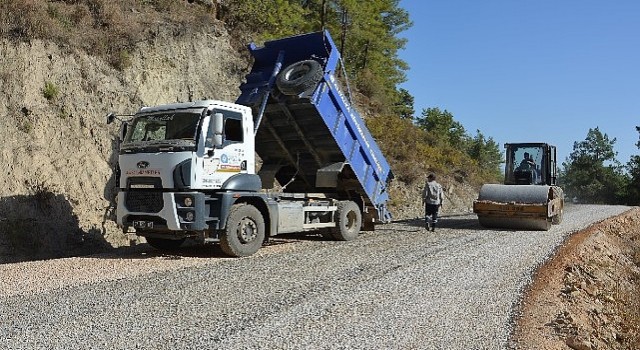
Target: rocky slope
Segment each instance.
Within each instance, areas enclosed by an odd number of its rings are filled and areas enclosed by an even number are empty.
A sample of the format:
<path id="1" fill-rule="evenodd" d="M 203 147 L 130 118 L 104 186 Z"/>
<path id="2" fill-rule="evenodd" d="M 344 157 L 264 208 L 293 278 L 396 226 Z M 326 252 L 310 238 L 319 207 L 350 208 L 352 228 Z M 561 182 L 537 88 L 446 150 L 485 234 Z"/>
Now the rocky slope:
<path id="1" fill-rule="evenodd" d="M 114 191 L 113 165 L 116 158 L 114 138 L 119 127 L 105 124 L 105 115 L 111 111 L 124 114 L 134 112 L 141 106 L 203 98 L 233 100 L 248 65 L 239 52 L 231 46 L 229 35 L 220 27 L 212 26 L 204 31 L 196 33 L 173 32 L 171 28 L 159 27 L 153 41 L 141 42 L 131 54 L 128 67 L 119 71 L 100 58 L 51 43 L 36 40 L 18 43 L 5 40 L 0 41 L 0 78 L 4 93 L 0 95 L 0 136 L 3 141 L 0 150 L 0 165 L 4 171 L 0 181 L 0 261 L 41 258 L 77 254 L 104 246 L 126 245 L 126 237 L 119 232 L 111 220 Z"/>
<path id="2" fill-rule="evenodd" d="M 513 349 L 569 349 L 584 350 L 607 349 L 638 349 L 640 345 L 640 305 L 638 297 L 640 274 L 640 208 L 636 207 L 624 214 L 596 224 L 569 237 L 557 254 L 536 272 L 535 279 L 525 294 L 514 336 Z"/>

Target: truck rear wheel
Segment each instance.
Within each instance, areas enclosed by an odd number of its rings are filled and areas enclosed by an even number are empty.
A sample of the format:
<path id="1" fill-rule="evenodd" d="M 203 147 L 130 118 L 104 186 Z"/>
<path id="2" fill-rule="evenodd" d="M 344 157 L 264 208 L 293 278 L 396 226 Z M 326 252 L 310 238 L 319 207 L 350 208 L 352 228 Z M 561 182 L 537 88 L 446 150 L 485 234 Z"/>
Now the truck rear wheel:
<path id="1" fill-rule="evenodd" d="M 298 95 L 314 87 L 319 82 L 322 77 L 323 71 L 320 63 L 314 60 L 304 60 L 291 64 L 279 73 L 276 79 L 276 85 L 281 92 L 286 95 Z"/>
<path id="2" fill-rule="evenodd" d="M 265 224 L 261 212 L 255 207 L 248 204 L 236 204 L 231 207 L 227 221 L 226 227 L 220 239 L 220 245 L 224 253 L 231 256 L 238 257 L 249 256 L 257 252 L 264 242 L 265 236 Z"/>
<path id="3" fill-rule="evenodd" d="M 182 245 L 185 240 L 184 238 L 176 240 L 151 237 L 145 237 L 146 241 L 150 245 L 154 248 L 163 251 L 169 251 L 178 249 Z"/>
<path id="4" fill-rule="evenodd" d="M 336 221 L 336 227 L 332 233 L 333 237 L 337 240 L 348 241 L 356 239 L 360 232 L 362 224 L 362 214 L 358 205 L 352 201 L 342 201 L 337 204 Z"/>

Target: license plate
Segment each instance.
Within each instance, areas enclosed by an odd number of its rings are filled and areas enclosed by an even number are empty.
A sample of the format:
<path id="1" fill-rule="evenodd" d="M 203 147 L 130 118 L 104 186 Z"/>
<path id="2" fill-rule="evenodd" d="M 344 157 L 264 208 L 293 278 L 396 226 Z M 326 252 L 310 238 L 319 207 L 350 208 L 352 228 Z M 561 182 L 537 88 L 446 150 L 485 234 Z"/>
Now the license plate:
<path id="1" fill-rule="evenodd" d="M 133 221 L 133 226 L 134 228 L 145 229 L 149 229 L 153 228 L 153 223 L 152 221 L 148 221 L 136 220 L 137 221 Z"/>

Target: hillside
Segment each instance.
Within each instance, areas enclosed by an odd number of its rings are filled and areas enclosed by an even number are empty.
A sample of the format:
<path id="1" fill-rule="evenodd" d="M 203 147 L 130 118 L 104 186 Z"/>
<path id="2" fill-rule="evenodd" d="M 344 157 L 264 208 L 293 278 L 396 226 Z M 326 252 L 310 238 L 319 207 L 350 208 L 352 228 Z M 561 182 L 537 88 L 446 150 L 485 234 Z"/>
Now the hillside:
<path id="1" fill-rule="evenodd" d="M 203 26 L 198 31 L 174 30 L 178 28 L 169 23 L 153 28 L 153 39 L 140 41 L 131 51 L 126 69 L 117 69 L 104 57 L 91 55 L 82 49 L 42 39 L 24 41 L 0 38 L 0 79 L 4 92 L 0 97 L 0 131 L 3 141 L 0 162 L 6 173 L 0 179 L 0 261 L 40 258 L 78 254 L 102 247 L 127 244 L 126 238 L 113 224 L 114 175 L 112 169 L 116 157 L 114 140 L 118 127 L 105 124 L 106 114 L 111 111 L 124 114 L 135 112 L 140 106 L 202 98 L 212 98 L 233 100 L 248 63 L 231 44 L 230 36 L 219 23 Z"/>
<path id="2" fill-rule="evenodd" d="M 3 140 L 0 162 L 6 171 L 0 179 L 0 262 L 76 255 L 129 244 L 128 239 L 113 223 L 115 188 L 113 166 L 117 156 L 115 138 L 118 127 L 104 123 L 106 114 L 111 111 L 124 114 L 135 112 L 140 106 L 208 98 L 234 101 L 239 86 L 250 65 L 243 43 L 232 35 L 206 6 L 183 3 L 174 6 L 171 13 L 134 2 L 123 10 L 96 0 L 97 9 L 80 4 L 57 3 L 39 7 L 37 2 L 5 3 L 3 10 L 13 11 L 22 16 L 19 23 L 12 23 L 6 12 L 0 37 L 0 79 L 4 93 L 0 97 L 0 133 Z M 396 219 L 420 216 L 419 185 L 407 188 L 399 182 L 392 185 L 392 209 Z M 473 194 L 465 185 L 443 179 L 449 200 L 444 210 L 467 210 Z M 208 22 L 192 25 L 185 20 L 192 9 L 201 12 L 199 19 Z M 74 20 L 75 25 L 64 25 L 69 18 Z"/>

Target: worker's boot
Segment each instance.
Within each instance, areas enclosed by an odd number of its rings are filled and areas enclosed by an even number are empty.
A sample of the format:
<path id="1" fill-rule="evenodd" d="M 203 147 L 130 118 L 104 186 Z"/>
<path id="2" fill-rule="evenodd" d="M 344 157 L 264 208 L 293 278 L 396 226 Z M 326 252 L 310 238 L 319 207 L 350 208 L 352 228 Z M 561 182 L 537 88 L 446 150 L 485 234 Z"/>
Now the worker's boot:
<path id="1" fill-rule="evenodd" d="M 434 232 L 435 230 L 436 222 L 433 222 L 431 225 L 431 231 Z"/>

